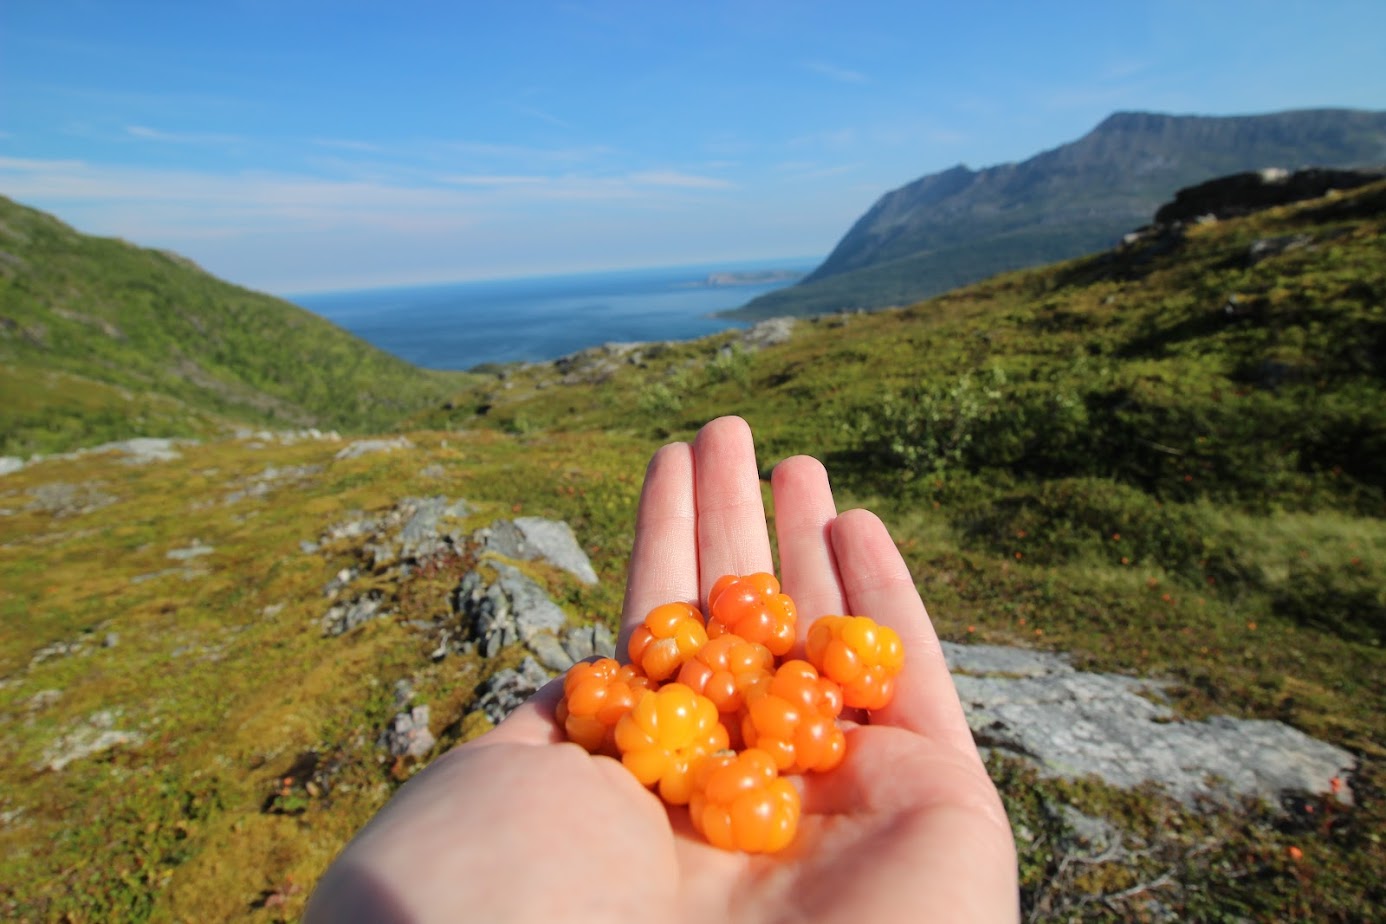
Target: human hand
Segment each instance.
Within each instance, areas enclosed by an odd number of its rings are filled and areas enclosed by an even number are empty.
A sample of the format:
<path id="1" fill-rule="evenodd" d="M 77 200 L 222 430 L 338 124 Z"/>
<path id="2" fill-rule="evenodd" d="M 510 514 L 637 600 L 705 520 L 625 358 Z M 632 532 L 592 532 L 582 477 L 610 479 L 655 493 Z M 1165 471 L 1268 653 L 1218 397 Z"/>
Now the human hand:
<path id="1" fill-rule="evenodd" d="M 803 814 L 796 839 L 784 852 L 768 857 L 719 850 L 691 831 L 686 808 L 667 808 L 613 759 L 592 756 L 564 739 L 552 715 L 562 684 L 553 681 L 493 731 L 444 755 L 409 782 L 344 851 L 318 885 L 305 918 L 308 922 L 595 921 L 1010 921 L 1018 918 L 1015 849 L 1003 807 L 978 755 L 929 619 L 904 563 L 880 519 L 861 509 L 837 515 L 824 468 L 810 457 L 793 457 L 777 466 L 772 477 L 782 588 L 797 602 L 801 638 L 814 618 L 827 613 L 866 615 L 898 631 L 907 653 L 894 700 L 847 731 L 847 757 L 835 771 L 802 777 Z M 645 477 L 622 617 L 621 643 L 654 605 L 681 599 L 700 605 L 717 576 L 772 571 L 772 560 L 750 430 L 738 418 L 721 418 L 703 427 L 693 445 L 671 444 L 655 453 Z"/>

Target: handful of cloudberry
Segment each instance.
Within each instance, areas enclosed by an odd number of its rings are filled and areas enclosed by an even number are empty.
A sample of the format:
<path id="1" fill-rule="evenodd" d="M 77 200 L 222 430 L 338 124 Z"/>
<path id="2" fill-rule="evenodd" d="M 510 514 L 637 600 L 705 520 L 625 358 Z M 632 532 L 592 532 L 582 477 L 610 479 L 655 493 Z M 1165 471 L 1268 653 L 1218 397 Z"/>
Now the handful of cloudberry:
<path id="1" fill-rule="evenodd" d="M 837 721 L 844 706 L 878 710 L 890 701 L 905 657 L 898 634 L 864 616 L 831 615 L 816 620 L 807 633 L 806 659 L 788 657 L 797 637 L 797 609 L 772 574 L 725 575 L 712 585 L 706 616 L 694 605 L 675 601 L 654 608 L 630 637 L 626 665 L 609 658 L 573 666 L 566 678 L 557 717 L 569 738 L 592 753 L 616 757 L 644 785 L 654 789 L 669 806 L 688 805 L 692 827 L 718 848 L 768 854 L 786 848 L 795 838 L 801 810 L 799 793 L 785 774 L 833 771 L 846 756 L 846 738 Z"/>

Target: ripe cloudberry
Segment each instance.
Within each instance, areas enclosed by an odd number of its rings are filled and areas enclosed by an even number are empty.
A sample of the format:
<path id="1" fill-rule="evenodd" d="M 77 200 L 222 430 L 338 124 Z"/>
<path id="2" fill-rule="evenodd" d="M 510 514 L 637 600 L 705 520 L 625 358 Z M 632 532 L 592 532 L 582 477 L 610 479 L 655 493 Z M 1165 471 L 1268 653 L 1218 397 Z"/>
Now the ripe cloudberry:
<path id="1" fill-rule="evenodd" d="M 788 780 L 779 777 L 773 757 L 760 750 L 750 748 L 739 753 L 723 752 L 704 757 L 695 771 L 690 802 L 690 818 L 695 829 L 718 848 L 756 853 L 769 853 L 781 850 L 794 839 L 801 811 L 800 795 Z"/>
<path id="2" fill-rule="evenodd" d="M 791 659 L 780 666 L 767 684 L 755 686 L 748 694 L 742 730 L 746 746 L 768 752 L 781 772 L 829 771 L 842 762 L 846 747 L 845 737 L 835 720 L 844 705 L 842 691 L 836 683 L 821 676 L 809 662 Z"/>
<path id="3" fill-rule="evenodd" d="M 652 682 L 633 665 L 622 665 L 609 657 L 593 662 L 579 662 L 570 669 L 564 680 L 564 695 L 556 707 L 556 717 L 564 727 L 569 739 L 579 744 L 591 753 L 615 754 L 614 729 L 619 719 L 633 707 L 637 699 L 652 689 Z"/>
<path id="4" fill-rule="evenodd" d="M 772 574 L 761 572 L 744 576 L 726 575 L 718 579 L 710 589 L 708 601 L 709 617 L 707 628 L 710 639 L 731 633 L 765 646 L 776 656 L 783 656 L 795 642 L 797 614 L 795 604 L 789 596 L 780 592 L 780 584 Z"/>
<path id="5" fill-rule="evenodd" d="M 744 693 L 753 685 L 769 680 L 774 670 L 774 655 L 763 645 L 748 641 L 736 635 L 724 635 L 710 639 L 680 670 L 677 680 L 711 699 L 722 714 L 736 713 L 744 704 Z"/>
<path id="6" fill-rule="evenodd" d="M 700 758 L 728 747 L 727 731 L 720 722 L 716 706 L 706 697 L 679 683 L 670 683 L 641 697 L 634 707 L 617 722 L 615 740 L 623 763 L 644 786 L 658 786 L 659 793 L 666 803 L 673 805 L 687 804 L 692 788 L 691 771 Z"/>
<path id="7" fill-rule="evenodd" d="M 889 702 L 894 692 L 895 680 L 904 665 L 904 649 L 898 634 L 891 628 L 879 625 L 867 616 L 828 615 L 821 617 L 812 624 L 807 637 L 806 648 L 808 660 L 825 676 L 841 685 L 846 706 L 878 710 Z"/>
<path id="8" fill-rule="evenodd" d="M 674 602 L 657 606 L 647 614 L 642 624 L 635 629 L 628 643 L 628 655 L 631 662 L 639 665 L 645 674 L 654 681 L 662 681 L 674 675 L 686 661 L 692 658 L 708 639 L 702 615 L 698 608 L 688 603 Z"/>

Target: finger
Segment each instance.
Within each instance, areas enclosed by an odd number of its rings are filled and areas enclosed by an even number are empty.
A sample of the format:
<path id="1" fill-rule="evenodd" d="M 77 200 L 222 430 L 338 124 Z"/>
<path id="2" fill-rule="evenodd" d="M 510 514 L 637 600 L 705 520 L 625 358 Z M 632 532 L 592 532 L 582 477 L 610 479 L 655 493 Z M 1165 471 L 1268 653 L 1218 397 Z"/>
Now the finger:
<path id="1" fill-rule="evenodd" d="M 736 417 L 723 417 L 706 424 L 696 437 L 693 450 L 701 599 L 705 599 L 712 584 L 722 575 L 732 573 L 740 575 L 770 571 L 773 566 L 751 430 L 745 421 Z"/>
<path id="2" fill-rule="evenodd" d="M 694 500 L 693 450 L 687 443 L 672 443 L 656 451 L 647 468 L 637 514 L 635 534 L 616 651 L 623 658 L 629 635 L 651 609 L 664 603 L 682 600 L 696 605 L 699 601 L 697 534 Z"/>
<path id="3" fill-rule="evenodd" d="M 831 538 L 852 615 L 866 615 L 899 633 L 905 652 L 905 666 L 899 678 L 892 703 L 870 715 L 872 723 L 902 727 L 976 754 L 971 734 L 934 629 L 911 576 L 884 524 L 873 514 L 864 510 L 851 510 L 838 517 L 831 527 Z"/>
<path id="4" fill-rule="evenodd" d="M 830 528 L 837 515 L 826 470 L 819 461 L 807 456 L 796 456 L 779 463 L 772 472 L 772 481 L 777 543 L 779 551 L 782 590 L 794 599 L 799 615 L 799 636 L 803 639 L 812 620 L 826 614 L 845 613 L 845 599 L 829 537 Z"/>

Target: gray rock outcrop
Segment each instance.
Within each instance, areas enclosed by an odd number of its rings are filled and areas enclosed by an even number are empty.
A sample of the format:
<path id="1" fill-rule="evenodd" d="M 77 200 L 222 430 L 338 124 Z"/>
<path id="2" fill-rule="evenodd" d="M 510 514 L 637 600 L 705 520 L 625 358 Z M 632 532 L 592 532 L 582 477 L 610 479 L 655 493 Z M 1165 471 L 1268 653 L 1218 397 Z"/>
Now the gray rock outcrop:
<path id="1" fill-rule="evenodd" d="M 411 449 L 415 446 L 408 438 L 402 437 L 366 439 L 354 441 L 334 454 L 337 460 L 344 460 L 353 459 L 367 454 Z"/>
<path id="2" fill-rule="evenodd" d="M 378 746 L 384 749 L 393 756 L 420 758 L 428 754 L 436 744 L 436 739 L 429 730 L 430 710 L 427 705 L 419 705 L 395 715 L 379 739 Z"/>
<path id="3" fill-rule="evenodd" d="M 349 602 L 337 604 L 331 607 L 321 620 L 324 636 L 340 636 L 379 616 L 384 615 L 382 600 L 377 595 L 369 594 L 357 598 Z"/>
<path id="4" fill-rule="evenodd" d="M 550 676 L 533 658 L 525 658 L 518 669 L 505 669 L 496 673 L 481 686 L 477 706 L 494 724 L 498 724 L 548 682 Z"/>
<path id="5" fill-rule="evenodd" d="M 144 740 L 144 735 L 137 731 L 120 729 L 115 726 L 120 714 L 116 710 L 106 709 L 97 712 L 88 717 L 86 721 L 71 728 L 46 749 L 41 762 L 36 769 L 46 769 L 52 771 L 61 771 L 72 762 L 119 747 L 140 745 Z"/>
<path id="6" fill-rule="evenodd" d="M 1203 721 L 1182 721 L 1163 700 L 1161 682 L 1131 677 L 1077 671 L 1063 656 L 1024 649 L 942 643 L 971 727 L 980 745 L 1027 759 L 1048 776 L 1076 778 L 1092 775 L 1123 789 L 1151 782 L 1190 806 L 1205 798 L 1226 803 L 1245 796 L 1274 803 L 1289 793 L 1330 793 L 1333 778 L 1346 779 L 1357 763 L 1350 752 L 1317 740 L 1281 722 L 1217 716 Z M 1351 798 L 1346 787 L 1340 797 Z"/>
<path id="7" fill-rule="evenodd" d="M 1232 174 L 1178 190 L 1173 200 L 1161 206 L 1153 217 L 1157 225 L 1186 222 L 1210 215 L 1219 220 L 1253 213 L 1260 210 L 1323 196 L 1333 190 L 1350 190 L 1386 178 L 1386 171 L 1333 169 L 1316 167 L 1293 171 L 1270 169 Z"/>
<path id="8" fill-rule="evenodd" d="M 506 646 L 517 643 L 529 643 L 536 635 L 547 632 L 554 639 L 567 622 L 566 613 L 551 600 L 543 589 L 513 566 L 497 564 L 498 578 L 488 585 L 478 571 L 472 571 L 465 576 L 455 592 L 456 608 L 484 657 L 492 657 Z"/>
<path id="9" fill-rule="evenodd" d="M 498 520 L 490 526 L 477 531 L 473 538 L 483 549 L 509 558 L 528 561 L 542 560 L 570 573 L 584 584 L 593 585 L 599 581 L 587 555 L 581 548 L 571 528 L 566 522 L 537 517 L 518 517 L 513 520 Z"/>

